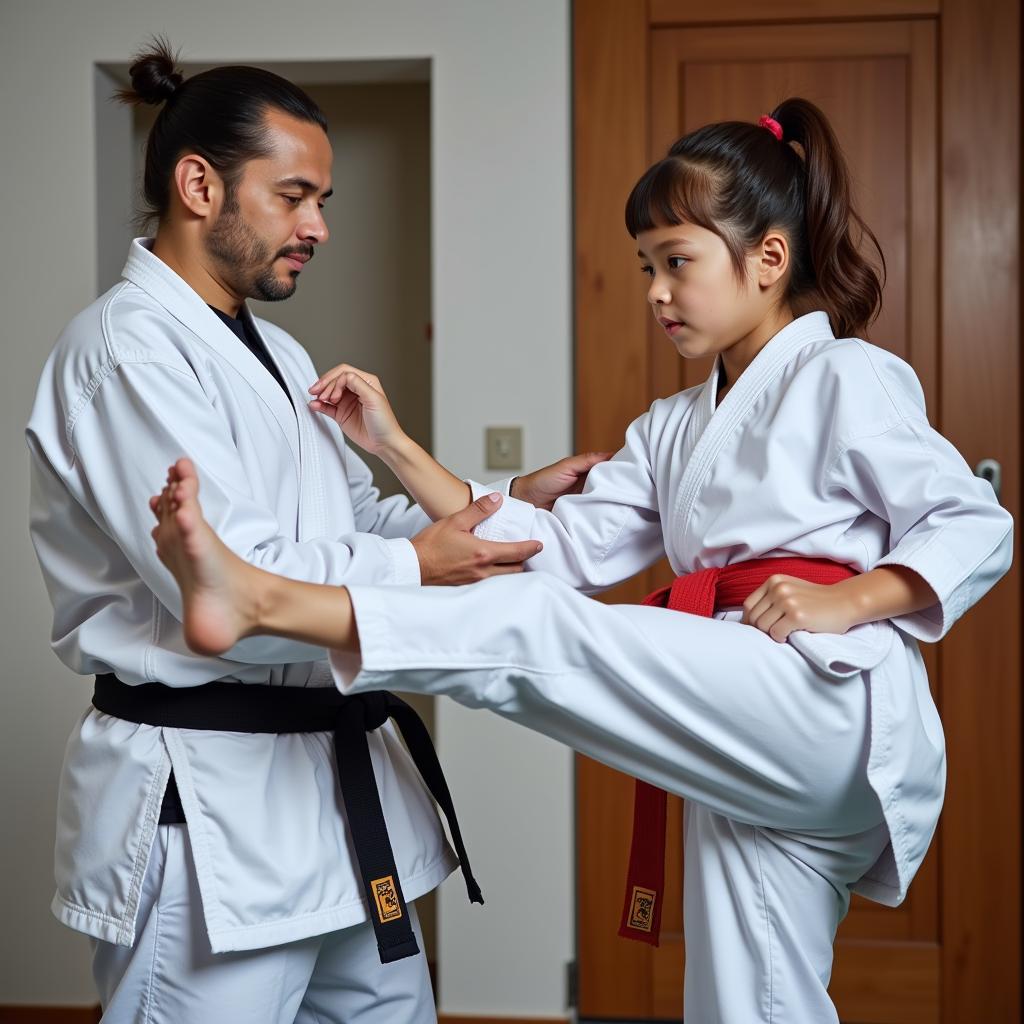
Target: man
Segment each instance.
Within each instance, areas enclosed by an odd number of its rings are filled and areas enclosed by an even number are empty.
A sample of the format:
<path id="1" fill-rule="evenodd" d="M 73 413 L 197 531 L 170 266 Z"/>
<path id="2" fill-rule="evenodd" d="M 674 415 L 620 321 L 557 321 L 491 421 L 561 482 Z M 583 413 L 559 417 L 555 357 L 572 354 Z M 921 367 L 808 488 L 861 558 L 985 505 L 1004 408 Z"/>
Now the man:
<path id="1" fill-rule="evenodd" d="M 31 533 L 55 610 L 53 646 L 70 669 L 98 676 L 94 701 L 69 740 L 59 796 L 54 913 L 94 940 L 94 972 L 108 1022 L 433 1021 L 435 1011 L 411 902 L 440 883 L 456 864 L 422 780 L 385 717 L 396 716 L 449 819 L 471 895 L 477 895 L 443 782 L 418 726 L 396 702 L 340 704 L 321 649 L 286 640 L 246 639 L 220 657 L 196 657 L 183 642 L 178 588 L 153 551 L 143 499 L 157 489 L 151 470 L 189 450 L 203 471 L 207 513 L 229 545 L 249 562 L 296 579 L 322 583 L 457 584 L 519 569 L 536 545 L 479 542 L 463 519 L 434 523 L 402 497 L 381 501 L 364 464 L 347 448 L 337 425 L 305 407 L 317 372 L 296 340 L 248 313 L 245 299 L 284 300 L 328 233 L 321 209 L 329 194 L 332 155 L 322 114 L 300 88 L 259 68 L 222 67 L 183 81 L 165 44 L 157 43 L 134 63 L 124 101 L 163 104 L 147 143 L 144 189 L 157 236 L 133 242 L 121 282 L 72 320 L 45 366 L 27 432 L 32 459 Z M 542 503 L 578 485 L 596 456 L 562 462 L 516 482 L 517 496 Z"/>

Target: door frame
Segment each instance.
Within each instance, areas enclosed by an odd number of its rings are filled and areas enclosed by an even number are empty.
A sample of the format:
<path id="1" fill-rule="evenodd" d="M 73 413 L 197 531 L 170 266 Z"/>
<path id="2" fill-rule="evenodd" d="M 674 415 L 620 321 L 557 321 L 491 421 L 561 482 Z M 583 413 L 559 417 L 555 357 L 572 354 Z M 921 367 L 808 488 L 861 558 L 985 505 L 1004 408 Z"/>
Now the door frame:
<path id="1" fill-rule="evenodd" d="M 939 295 L 934 298 L 940 323 L 938 397 L 930 417 L 972 465 L 989 456 L 1003 464 L 1002 503 L 1017 518 L 1021 498 L 1020 345 L 1021 134 L 1020 13 L 1016 0 L 856 0 L 856 18 L 850 18 L 851 0 L 776 0 L 767 19 L 758 0 L 733 0 L 707 8 L 687 0 L 575 0 L 572 5 L 575 355 L 575 450 L 613 450 L 621 444 L 621 429 L 647 407 L 650 390 L 646 311 L 636 297 L 634 257 L 623 241 L 622 211 L 627 194 L 648 163 L 650 32 L 657 27 L 918 18 L 935 19 L 939 29 Z M 970 1020 L 1012 1021 L 1021 1018 L 1021 668 L 1021 580 L 1017 533 L 1014 566 L 977 611 L 958 623 L 939 648 L 943 677 L 971 681 L 942 694 L 949 770 L 939 845 L 942 1021 L 952 1024 Z M 588 1017 L 614 965 L 596 960 L 592 946 L 594 889 L 582 889 L 587 842 L 579 840 L 582 800 L 592 821 L 597 800 L 577 793 L 577 903 L 580 1015 Z M 642 580 L 617 592 L 618 600 L 637 600 L 643 593 Z M 616 962 L 626 965 L 630 952 L 624 948 Z M 577 778 L 587 770 L 577 756 Z"/>

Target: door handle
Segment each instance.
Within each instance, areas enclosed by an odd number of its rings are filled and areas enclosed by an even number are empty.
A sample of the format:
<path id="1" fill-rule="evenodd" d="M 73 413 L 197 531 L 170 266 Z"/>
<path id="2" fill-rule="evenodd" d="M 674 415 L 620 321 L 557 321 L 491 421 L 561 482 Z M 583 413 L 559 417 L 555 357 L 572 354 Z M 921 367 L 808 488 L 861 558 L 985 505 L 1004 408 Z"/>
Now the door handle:
<path id="1" fill-rule="evenodd" d="M 1002 472 L 1000 463 L 996 460 L 991 458 L 985 458 L 978 463 L 974 471 L 976 476 L 986 480 L 990 483 L 993 488 L 997 500 L 1001 500 L 1001 478 Z"/>

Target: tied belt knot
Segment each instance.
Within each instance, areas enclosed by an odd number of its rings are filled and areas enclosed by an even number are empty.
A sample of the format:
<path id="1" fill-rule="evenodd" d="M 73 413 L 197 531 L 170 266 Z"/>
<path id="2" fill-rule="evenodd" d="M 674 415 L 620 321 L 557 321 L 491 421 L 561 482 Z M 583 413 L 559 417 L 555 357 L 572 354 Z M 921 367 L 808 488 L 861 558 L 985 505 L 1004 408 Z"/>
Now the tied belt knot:
<path id="1" fill-rule="evenodd" d="M 97 675 L 92 705 L 100 712 L 140 724 L 200 730 L 278 734 L 320 732 L 333 732 L 339 784 L 356 853 L 361 883 L 375 931 L 381 962 L 386 963 L 418 954 L 419 950 L 409 917 L 373 771 L 367 736 L 393 718 L 425 784 L 445 815 L 471 902 L 483 904 L 483 897 L 471 870 L 448 786 L 426 726 L 412 707 L 387 690 L 347 696 L 332 688 L 311 688 L 216 682 L 186 687 L 174 687 L 159 683 L 128 685 L 112 674 Z"/>
<path id="2" fill-rule="evenodd" d="M 818 585 L 833 585 L 858 574 L 848 566 L 825 559 L 791 558 L 753 559 L 723 567 L 708 568 L 677 577 L 672 583 L 647 596 L 641 604 L 708 617 L 723 609 L 741 607 L 746 599 L 773 575 L 788 575 Z M 624 901 L 618 935 L 659 946 L 661 916 L 663 903 L 667 798 L 666 792 L 638 779 L 635 786 L 633 830 Z"/>
<path id="3" fill-rule="evenodd" d="M 377 731 L 391 716 L 391 705 L 388 699 L 389 693 L 382 691 L 373 691 L 354 698 L 355 702 L 350 713 L 360 717 L 365 732 Z"/>

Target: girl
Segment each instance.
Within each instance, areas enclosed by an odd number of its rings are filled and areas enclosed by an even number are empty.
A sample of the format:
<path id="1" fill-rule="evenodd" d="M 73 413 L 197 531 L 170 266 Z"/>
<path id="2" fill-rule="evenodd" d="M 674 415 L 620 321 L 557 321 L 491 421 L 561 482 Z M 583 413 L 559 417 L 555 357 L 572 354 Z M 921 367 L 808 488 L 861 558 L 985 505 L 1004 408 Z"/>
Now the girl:
<path id="1" fill-rule="evenodd" d="M 330 647 L 338 687 L 347 694 L 387 687 L 449 696 L 469 706 L 489 708 L 685 799 L 686 1020 L 698 1022 L 837 1021 L 827 990 L 835 931 L 854 891 L 890 905 L 900 903 L 927 849 L 941 808 L 945 768 L 943 738 L 916 641 L 935 641 L 1008 570 L 1013 522 L 952 446 L 928 425 L 919 381 L 906 363 L 858 338 L 879 310 L 881 287 L 875 268 L 857 252 L 863 226 L 850 204 L 847 170 L 822 111 L 802 99 L 789 99 L 755 125 L 733 122 L 710 125 L 682 138 L 639 180 L 626 204 L 627 227 L 637 242 L 651 310 L 682 357 L 716 356 L 708 382 L 656 403 L 629 427 L 623 450 L 591 471 L 584 493 L 560 498 L 550 512 L 494 495 L 481 496 L 457 521 L 490 539 L 531 538 L 543 545 L 528 567 L 544 571 L 446 591 L 319 587 L 268 575 L 234 557 L 202 520 L 196 475 L 186 459 L 173 466 L 164 493 L 152 499 L 159 555 L 182 586 L 186 636 L 195 650 L 216 653 L 252 633 L 274 633 Z M 351 439 L 384 457 L 431 515 L 447 515 L 466 504 L 466 488 L 402 436 L 376 379 L 343 364 L 312 385 L 313 408 L 336 419 Z M 659 867 L 641 835 L 634 845 L 623 929 L 643 937 L 657 935 Z M 651 606 L 604 606 L 585 597 L 647 568 L 665 551 L 679 580 Z M 637 818 L 650 809 L 657 833 L 658 802 L 641 790 Z"/>

